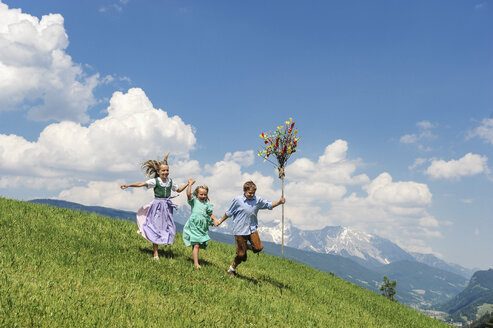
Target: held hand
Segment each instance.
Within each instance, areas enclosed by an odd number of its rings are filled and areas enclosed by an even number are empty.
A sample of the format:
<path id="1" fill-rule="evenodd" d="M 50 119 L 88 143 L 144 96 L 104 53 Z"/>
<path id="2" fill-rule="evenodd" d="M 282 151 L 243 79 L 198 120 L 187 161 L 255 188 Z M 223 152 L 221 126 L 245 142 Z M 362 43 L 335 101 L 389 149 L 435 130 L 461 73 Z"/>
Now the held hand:
<path id="1" fill-rule="evenodd" d="M 124 184 L 119 187 L 123 190 L 124 190 L 128 188 L 128 185 Z"/>
<path id="2" fill-rule="evenodd" d="M 196 181 L 190 178 L 188 180 L 188 185 L 193 185 L 195 182 Z"/>

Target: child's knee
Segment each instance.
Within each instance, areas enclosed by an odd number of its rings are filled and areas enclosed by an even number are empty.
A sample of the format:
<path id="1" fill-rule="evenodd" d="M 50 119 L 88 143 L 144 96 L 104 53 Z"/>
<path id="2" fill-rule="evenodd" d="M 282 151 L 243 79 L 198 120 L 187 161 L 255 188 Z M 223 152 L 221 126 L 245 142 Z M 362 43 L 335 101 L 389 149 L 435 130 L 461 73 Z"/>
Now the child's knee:
<path id="1" fill-rule="evenodd" d="M 262 251 L 264 247 L 265 246 L 261 245 L 258 247 L 252 247 L 253 254 L 254 253 L 258 253 Z"/>
<path id="2" fill-rule="evenodd" d="M 238 250 L 236 256 L 237 254 L 237 257 L 243 261 L 246 261 L 247 254 L 246 251 L 240 250 Z"/>

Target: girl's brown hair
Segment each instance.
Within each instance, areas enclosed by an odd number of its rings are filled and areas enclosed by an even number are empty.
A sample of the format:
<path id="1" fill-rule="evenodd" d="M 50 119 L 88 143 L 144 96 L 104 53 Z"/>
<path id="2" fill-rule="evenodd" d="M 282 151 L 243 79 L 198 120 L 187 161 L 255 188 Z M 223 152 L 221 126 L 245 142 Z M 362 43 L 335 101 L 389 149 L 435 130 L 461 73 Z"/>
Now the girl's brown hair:
<path id="1" fill-rule="evenodd" d="M 147 177 L 151 177 L 152 176 L 156 179 L 159 175 L 159 170 L 161 165 L 168 165 L 168 159 L 169 153 L 164 156 L 163 161 L 155 160 L 148 160 L 141 164 L 141 167 L 144 171 Z"/>
<path id="2" fill-rule="evenodd" d="M 209 191 L 208 187 L 205 185 L 200 185 L 202 186 L 197 186 L 193 192 L 193 193 L 197 198 L 198 194 L 198 190 L 200 189 L 202 189 L 206 190 L 208 196 L 208 191 Z M 207 196 L 206 200 L 209 201 L 209 197 Z"/>

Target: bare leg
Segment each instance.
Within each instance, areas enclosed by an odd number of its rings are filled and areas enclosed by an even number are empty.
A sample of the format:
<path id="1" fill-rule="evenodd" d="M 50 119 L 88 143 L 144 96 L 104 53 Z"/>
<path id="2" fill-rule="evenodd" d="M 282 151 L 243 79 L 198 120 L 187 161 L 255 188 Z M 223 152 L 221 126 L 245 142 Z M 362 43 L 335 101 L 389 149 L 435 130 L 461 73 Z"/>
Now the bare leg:
<path id="1" fill-rule="evenodd" d="M 158 248 L 158 244 L 154 244 L 153 242 L 153 244 L 154 258 L 157 259 L 159 259 Z"/>
<path id="2" fill-rule="evenodd" d="M 194 263 L 195 267 L 200 268 L 202 267 L 199 265 L 198 258 L 200 245 L 198 244 L 197 244 L 193 246 L 193 255 Z"/>

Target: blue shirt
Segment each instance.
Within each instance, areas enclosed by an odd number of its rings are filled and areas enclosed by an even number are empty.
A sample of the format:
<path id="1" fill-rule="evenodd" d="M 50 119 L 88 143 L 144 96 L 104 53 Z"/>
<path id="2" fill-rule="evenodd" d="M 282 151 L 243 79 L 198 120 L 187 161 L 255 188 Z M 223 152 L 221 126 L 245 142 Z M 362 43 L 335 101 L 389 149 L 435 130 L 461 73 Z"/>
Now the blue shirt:
<path id="1" fill-rule="evenodd" d="M 257 230 L 258 223 L 257 214 L 260 209 L 272 209 L 272 202 L 268 201 L 256 196 L 252 200 L 248 200 L 244 194 L 235 198 L 232 202 L 229 208 L 225 213 L 228 217 L 233 216 L 233 235 L 249 235 Z"/>

